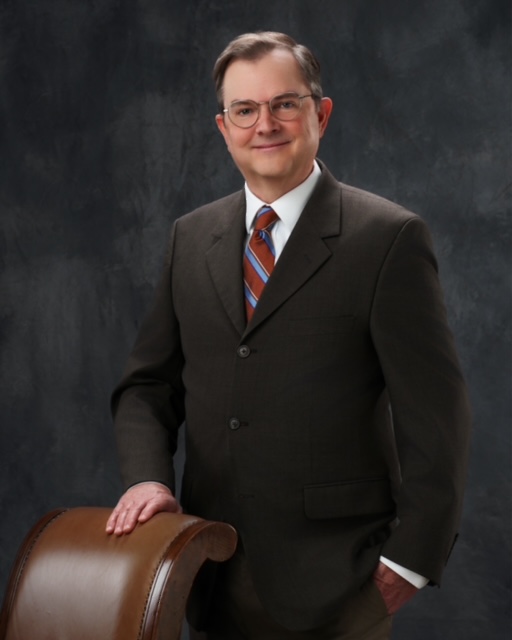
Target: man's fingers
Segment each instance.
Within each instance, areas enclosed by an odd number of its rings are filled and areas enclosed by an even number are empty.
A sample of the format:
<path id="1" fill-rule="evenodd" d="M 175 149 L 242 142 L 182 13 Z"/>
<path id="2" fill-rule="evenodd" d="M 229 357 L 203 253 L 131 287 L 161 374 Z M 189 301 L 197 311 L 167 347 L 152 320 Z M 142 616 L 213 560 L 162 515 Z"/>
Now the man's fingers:
<path id="1" fill-rule="evenodd" d="M 127 511 L 122 502 L 120 502 L 115 508 L 107 522 L 106 531 L 109 534 L 116 533 L 114 534 L 119 535 L 122 533 L 127 512 Z"/>
<path id="2" fill-rule="evenodd" d="M 124 521 L 122 527 L 118 527 L 120 534 L 126 534 L 131 533 L 137 524 L 142 507 L 140 506 L 135 509 L 131 509 L 126 511 L 124 515 Z M 117 534 L 117 528 L 116 531 Z"/>
<path id="3" fill-rule="evenodd" d="M 122 506 L 119 512 L 113 533 L 118 536 L 126 533 L 130 533 L 135 527 L 141 507 L 135 507 L 130 504 L 126 506 Z"/>
<path id="4" fill-rule="evenodd" d="M 156 514 L 163 511 L 177 513 L 181 513 L 182 510 L 176 499 L 172 495 L 159 495 L 147 503 L 141 511 L 137 520 L 142 523 L 147 521 Z"/>
<path id="5" fill-rule="evenodd" d="M 114 510 L 110 516 L 107 522 L 106 527 L 106 532 L 110 534 L 114 531 L 117 519 L 117 514 L 115 510 Z"/>

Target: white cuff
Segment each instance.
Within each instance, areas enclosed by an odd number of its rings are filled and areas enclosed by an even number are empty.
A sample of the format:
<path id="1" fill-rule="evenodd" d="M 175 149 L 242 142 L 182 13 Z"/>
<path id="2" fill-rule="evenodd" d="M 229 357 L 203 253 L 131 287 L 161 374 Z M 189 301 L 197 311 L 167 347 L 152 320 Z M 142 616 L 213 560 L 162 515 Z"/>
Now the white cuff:
<path id="1" fill-rule="evenodd" d="M 422 588 L 428 584 L 428 579 L 386 558 L 381 555 L 380 561 L 399 575 L 409 582 L 418 589 Z"/>

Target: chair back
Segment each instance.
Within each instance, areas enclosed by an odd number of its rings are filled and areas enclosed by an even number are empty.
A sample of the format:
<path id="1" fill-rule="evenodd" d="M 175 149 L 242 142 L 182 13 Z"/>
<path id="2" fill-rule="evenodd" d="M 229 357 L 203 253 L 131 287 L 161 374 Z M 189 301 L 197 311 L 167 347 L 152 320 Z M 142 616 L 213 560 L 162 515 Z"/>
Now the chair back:
<path id="1" fill-rule="evenodd" d="M 138 525 L 131 534 L 121 536 L 107 535 L 104 528 L 112 510 L 98 507 L 83 507 L 67 510 L 58 510 L 44 516 L 31 530 L 19 551 L 8 585 L 0 619 L 0 640 L 179 640 L 188 595 L 197 572 L 206 560 L 225 561 L 234 553 L 237 537 L 235 530 L 227 524 L 207 521 L 185 514 L 159 513 L 144 525 Z"/>

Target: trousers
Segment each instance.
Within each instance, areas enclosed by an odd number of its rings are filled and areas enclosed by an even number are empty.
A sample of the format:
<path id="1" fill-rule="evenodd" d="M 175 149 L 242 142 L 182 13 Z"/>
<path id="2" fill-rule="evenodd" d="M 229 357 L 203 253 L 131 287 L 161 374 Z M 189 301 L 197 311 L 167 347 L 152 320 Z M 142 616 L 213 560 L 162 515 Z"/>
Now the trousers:
<path id="1" fill-rule="evenodd" d="M 306 631 L 292 631 L 284 628 L 269 615 L 262 605 L 255 591 L 246 558 L 242 547 L 222 568 L 221 575 L 214 594 L 208 631 L 200 633 L 191 629 L 190 640 L 389 640 L 392 626 L 392 617 L 388 613 L 381 595 L 373 580 L 369 580 L 359 591 L 340 605 L 339 616 L 317 629 Z"/>

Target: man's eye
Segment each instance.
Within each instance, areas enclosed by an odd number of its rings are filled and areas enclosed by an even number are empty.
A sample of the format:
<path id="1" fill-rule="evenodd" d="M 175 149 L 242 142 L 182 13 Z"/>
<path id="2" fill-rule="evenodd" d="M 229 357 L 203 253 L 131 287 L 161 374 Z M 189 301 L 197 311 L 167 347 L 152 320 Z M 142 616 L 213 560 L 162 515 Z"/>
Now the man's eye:
<path id="1" fill-rule="evenodd" d="M 251 105 L 239 105 L 234 108 L 234 114 L 238 117 L 248 117 L 254 114 L 255 108 Z"/>
<path id="2" fill-rule="evenodd" d="M 284 110 L 292 110 L 297 108 L 298 104 L 296 100 L 290 99 L 284 99 L 277 101 L 274 105 L 273 109 Z"/>

